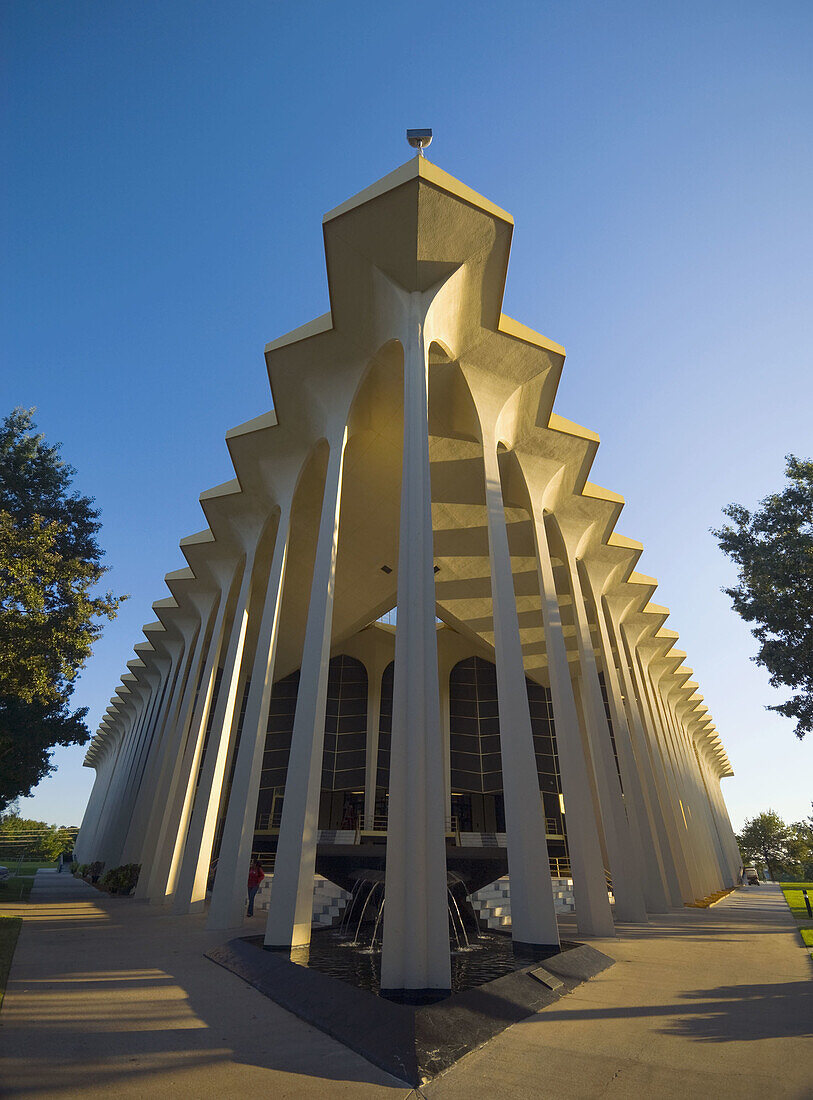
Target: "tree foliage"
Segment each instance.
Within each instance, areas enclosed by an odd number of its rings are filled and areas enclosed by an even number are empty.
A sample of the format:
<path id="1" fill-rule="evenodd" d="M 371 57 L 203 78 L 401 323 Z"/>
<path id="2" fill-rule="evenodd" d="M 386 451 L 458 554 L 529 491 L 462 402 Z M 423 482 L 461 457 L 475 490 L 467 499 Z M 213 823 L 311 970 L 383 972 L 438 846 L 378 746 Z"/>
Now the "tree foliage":
<path id="1" fill-rule="evenodd" d="M 21 858 L 30 861 L 47 861 L 56 860 L 60 853 L 72 851 L 76 832 L 75 827 L 58 826 L 35 820 L 22 818 L 18 813 L 10 813 L 0 815 L 0 857 L 8 862 Z"/>
<path id="2" fill-rule="evenodd" d="M 738 585 L 723 590 L 732 598 L 736 610 L 745 621 L 758 624 L 751 631 L 760 644 L 754 660 L 768 670 L 772 687 L 789 687 L 796 693 L 785 702 L 768 708 L 796 721 L 796 734 L 800 739 L 813 728 L 813 460 L 802 460 L 789 454 L 786 458 L 787 485 L 782 491 L 766 497 L 754 513 L 737 504 L 730 504 L 723 512 L 732 522 L 713 532 L 725 553 L 735 562 L 739 570 Z"/>
<path id="3" fill-rule="evenodd" d="M 774 810 L 768 810 L 751 819 L 746 819 L 742 832 L 736 836 L 744 863 L 756 862 L 765 867 L 773 880 L 785 879 L 807 881 L 813 873 L 813 819 L 787 825 Z"/>
<path id="4" fill-rule="evenodd" d="M 103 553 L 95 539 L 101 525 L 92 499 L 71 489 L 76 470 L 61 460 L 59 445 L 48 445 L 36 431 L 31 410 L 16 409 L 0 423 L 0 810 L 17 796 L 26 794 L 51 770 L 50 751 L 54 745 L 82 744 L 89 738 L 84 710 L 71 711 L 69 704 L 76 675 L 83 666 L 101 632 L 103 620 L 113 618 L 121 600 L 110 593 L 99 595 L 95 590 L 107 570 L 100 564 Z"/>

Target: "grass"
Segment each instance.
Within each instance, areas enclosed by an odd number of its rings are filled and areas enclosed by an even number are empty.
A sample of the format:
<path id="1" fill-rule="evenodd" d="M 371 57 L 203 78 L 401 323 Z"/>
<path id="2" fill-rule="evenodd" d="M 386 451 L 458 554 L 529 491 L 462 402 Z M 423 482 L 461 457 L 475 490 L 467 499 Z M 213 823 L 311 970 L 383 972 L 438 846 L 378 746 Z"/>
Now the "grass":
<path id="1" fill-rule="evenodd" d="M 11 876 L 6 880 L 0 883 L 0 913 L 4 904 L 15 904 L 28 899 L 36 871 L 41 868 L 51 868 L 56 865 L 52 862 L 23 862 L 19 866 L 14 862 L 10 862 L 3 865 L 8 866 Z"/>
<path id="2" fill-rule="evenodd" d="M 0 916 L 0 1008 L 1 1008 L 15 947 L 22 924 L 22 917 Z"/>
<path id="3" fill-rule="evenodd" d="M 810 922 L 802 891 L 807 888 L 812 907 L 813 905 L 813 882 L 802 882 L 798 883 L 787 882 L 779 884 L 783 892 L 785 899 L 792 914 L 797 921 L 806 923 Z M 801 937 L 805 945 L 811 949 L 811 956 L 813 956 L 813 926 L 800 928 Z"/>
<path id="4" fill-rule="evenodd" d="M 786 901 L 794 917 L 798 920 L 809 920 L 803 896 L 802 890 L 807 888 L 812 907 L 813 905 L 813 882 L 779 882 L 780 887 L 783 891 Z"/>

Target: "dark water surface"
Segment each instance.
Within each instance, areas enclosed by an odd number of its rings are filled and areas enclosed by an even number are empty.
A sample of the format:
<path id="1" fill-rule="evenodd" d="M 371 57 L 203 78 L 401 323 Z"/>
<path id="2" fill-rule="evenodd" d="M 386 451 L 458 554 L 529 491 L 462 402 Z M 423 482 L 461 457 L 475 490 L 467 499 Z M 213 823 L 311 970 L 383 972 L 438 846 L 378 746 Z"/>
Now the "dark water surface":
<path id="1" fill-rule="evenodd" d="M 310 947 L 291 949 L 290 960 L 298 965 L 310 968 L 376 994 L 380 993 L 381 949 L 350 942 L 348 933 L 335 929 L 314 931 Z M 544 949 L 534 949 L 533 954 L 515 953 L 511 937 L 486 932 L 471 937 L 470 947 L 451 947 L 451 980 L 453 993 L 459 993 L 479 986 L 558 953 L 561 948 L 552 948 L 546 953 Z M 251 937 L 247 940 L 261 948 L 263 943 L 262 937 Z"/>

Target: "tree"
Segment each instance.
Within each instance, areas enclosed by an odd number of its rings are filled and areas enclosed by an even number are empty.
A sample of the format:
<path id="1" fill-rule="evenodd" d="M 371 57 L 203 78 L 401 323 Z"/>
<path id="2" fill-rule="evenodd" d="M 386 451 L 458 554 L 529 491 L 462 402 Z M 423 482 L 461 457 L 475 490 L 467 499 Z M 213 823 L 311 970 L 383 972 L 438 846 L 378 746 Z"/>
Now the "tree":
<path id="1" fill-rule="evenodd" d="M 713 532 L 723 550 L 736 564 L 739 570 L 737 587 L 723 589 L 733 600 L 734 608 L 745 621 L 758 624 L 751 630 L 761 645 L 754 660 L 769 671 L 772 687 L 791 687 L 796 693 L 786 702 L 766 708 L 796 720 L 796 736 L 800 738 L 813 729 L 813 460 L 802 460 L 789 454 L 786 458 L 786 473 L 789 484 L 780 492 L 766 497 L 753 514 L 739 504 L 731 504 L 722 511 L 733 523 Z"/>
<path id="2" fill-rule="evenodd" d="M 62 852 L 72 851 L 77 831 L 76 827 L 58 826 L 35 820 L 21 818 L 17 812 L 0 815 L 0 858 L 10 861 L 16 859 L 35 861 L 47 861 L 56 860 Z"/>
<path id="3" fill-rule="evenodd" d="M 788 827 L 775 811 L 769 810 L 751 819 L 746 819 L 742 832 L 736 836 L 744 863 L 757 861 L 765 865 L 772 880 L 783 878 L 799 880 L 804 877 L 805 869 L 813 857 L 813 835 L 806 823 L 797 823 Z"/>
<path id="4" fill-rule="evenodd" d="M 85 744 L 90 735 L 84 720 L 86 709 L 71 711 L 69 704 L 75 681 L 102 629 L 102 620 L 114 618 L 122 598 L 95 592 L 107 569 L 100 564 L 103 553 L 95 539 L 101 525 L 92 499 L 70 489 L 76 471 L 61 460 L 59 445 L 48 445 L 35 430 L 32 410 L 16 409 L 0 423 L 0 811 L 18 795 L 25 795 L 51 770 L 50 751 L 55 745 Z"/>
<path id="5" fill-rule="evenodd" d="M 800 870 L 799 879 L 803 881 L 813 881 L 813 814 L 802 821 L 792 823 L 790 827 L 792 836 L 791 849 L 791 854 L 798 863 Z"/>

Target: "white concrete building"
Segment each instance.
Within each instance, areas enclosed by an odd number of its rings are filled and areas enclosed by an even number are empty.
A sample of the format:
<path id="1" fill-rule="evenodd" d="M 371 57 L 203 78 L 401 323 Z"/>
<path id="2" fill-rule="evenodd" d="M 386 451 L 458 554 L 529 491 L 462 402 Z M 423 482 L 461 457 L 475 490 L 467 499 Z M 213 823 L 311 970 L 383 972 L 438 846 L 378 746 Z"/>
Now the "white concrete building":
<path id="1" fill-rule="evenodd" d="M 225 435 L 236 478 L 200 495 L 206 528 L 179 543 L 189 566 L 173 573 L 86 756 L 97 777 L 76 847 L 79 860 L 142 864 L 136 895 L 184 914 L 205 907 L 215 929 L 241 925 L 251 852 L 274 864 L 265 944 L 282 948 L 310 941 L 315 871 L 342 883 L 355 867 L 386 867 L 382 986 L 395 991 L 449 988 L 447 868 L 475 888 L 509 874 L 512 935 L 524 944 L 558 943 L 551 877 L 572 877 L 577 921 L 582 934 L 612 935 L 614 920 L 634 921 L 708 896 L 735 883 L 740 859 L 718 782 L 732 770 L 664 608 L 651 603 L 657 582 L 634 571 L 643 547 L 615 531 L 624 500 L 588 480 L 599 437 L 552 411 L 565 350 L 501 312 L 513 226 L 511 216 L 418 156 L 323 218 L 330 311 L 265 348 L 274 409 Z"/>

